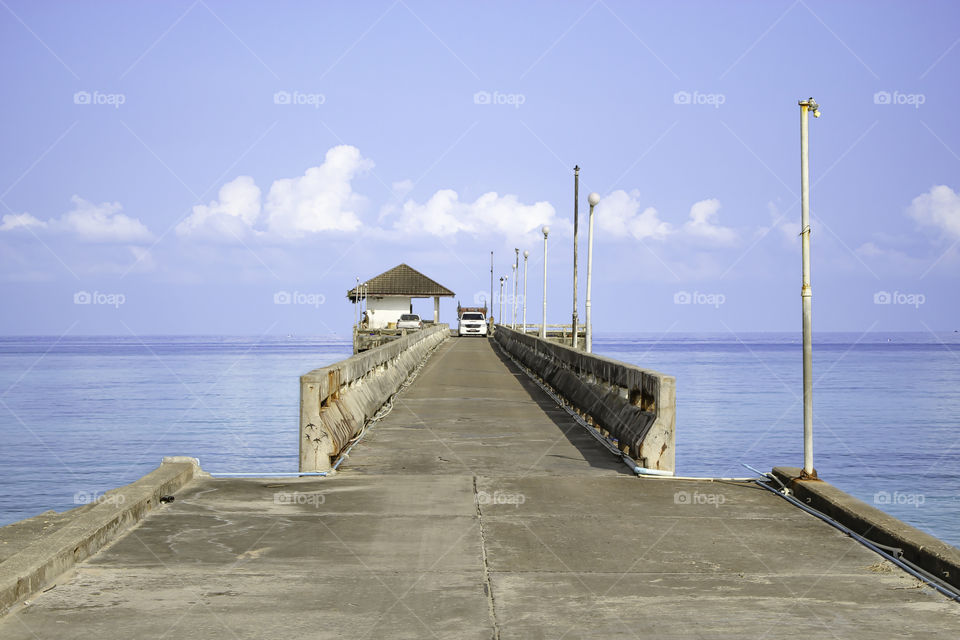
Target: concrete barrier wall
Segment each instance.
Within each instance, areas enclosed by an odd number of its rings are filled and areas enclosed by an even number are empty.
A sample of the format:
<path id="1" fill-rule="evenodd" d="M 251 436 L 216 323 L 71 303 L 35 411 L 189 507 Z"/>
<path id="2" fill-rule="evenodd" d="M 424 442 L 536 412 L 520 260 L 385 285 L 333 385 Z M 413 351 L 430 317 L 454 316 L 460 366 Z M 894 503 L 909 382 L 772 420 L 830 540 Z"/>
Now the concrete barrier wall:
<path id="1" fill-rule="evenodd" d="M 449 325 L 439 324 L 426 327 L 399 339 L 363 352 L 329 366 L 312 371 L 300 377 L 300 457 L 299 470 L 303 472 L 329 471 L 333 460 L 363 426 L 385 403 L 433 347 L 450 336 Z"/>
<path id="2" fill-rule="evenodd" d="M 175 492 L 198 476 L 206 476 L 195 458 L 167 457 L 157 469 L 133 483 L 106 493 L 97 502 L 74 509 L 63 515 L 65 519 L 61 526 L 53 527 L 49 534 L 44 530 L 31 534 L 31 523 L 44 519 L 47 513 L 0 529 L 3 543 L 12 542 L 11 546 L 18 550 L 0 563 L 0 615 L 28 596 L 42 590 L 75 565 L 96 553 L 159 506 L 161 497 Z M 32 539 L 22 540 L 26 534 Z M 53 514 L 52 520 L 61 514 Z"/>
<path id="3" fill-rule="evenodd" d="M 502 347 L 533 371 L 597 427 L 617 439 L 621 448 L 645 468 L 674 471 L 675 464 L 675 378 L 608 358 L 582 352 L 555 342 L 528 335 L 497 325 L 493 337 Z"/>

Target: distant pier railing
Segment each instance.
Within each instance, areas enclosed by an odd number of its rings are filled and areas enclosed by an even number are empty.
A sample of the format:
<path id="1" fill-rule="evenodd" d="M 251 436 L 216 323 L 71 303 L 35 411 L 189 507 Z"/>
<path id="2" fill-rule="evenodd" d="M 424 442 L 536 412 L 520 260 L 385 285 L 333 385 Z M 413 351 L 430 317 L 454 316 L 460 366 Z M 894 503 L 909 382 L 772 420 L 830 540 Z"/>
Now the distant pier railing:
<path id="1" fill-rule="evenodd" d="M 548 324 L 546 326 L 546 333 L 547 339 L 571 346 L 573 342 L 573 329 L 572 324 Z M 526 335 L 539 336 L 543 324 L 527 324 L 525 328 Z M 577 330 L 578 340 L 578 348 L 583 349 L 585 344 L 586 332 L 584 327 L 580 325 Z M 510 326 L 507 328 L 523 333 L 523 326 L 519 324 L 515 328 Z"/>
<path id="2" fill-rule="evenodd" d="M 566 400 L 600 432 L 616 440 L 619 448 L 645 468 L 669 471 L 675 471 L 675 449 L 676 383 L 674 377 L 604 357 L 585 353 L 552 340 L 544 340 L 497 324 L 494 338 L 504 349 L 531 370 Z"/>

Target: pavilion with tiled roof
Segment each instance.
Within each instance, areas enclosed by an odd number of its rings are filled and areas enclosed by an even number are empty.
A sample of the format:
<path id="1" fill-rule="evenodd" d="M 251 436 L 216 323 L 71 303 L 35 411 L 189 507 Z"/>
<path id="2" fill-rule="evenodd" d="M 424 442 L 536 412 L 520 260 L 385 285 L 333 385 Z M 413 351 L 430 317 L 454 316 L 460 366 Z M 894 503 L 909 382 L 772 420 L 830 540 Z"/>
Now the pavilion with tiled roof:
<path id="1" fill-rule="evenodd" d="M 365 301 L 368 318 L 368 327 L 374 329 L 388 327 L 389 323 L 399 320 L 400 315 L 412 312 L 412 298 L 434 298 L 434 322 L 439 322 L 439 298 L 444 297 L 455 297 L 454 292 L 406 264 L 401 264 L 364 282 L 346 293 L 350 302 Z"/>

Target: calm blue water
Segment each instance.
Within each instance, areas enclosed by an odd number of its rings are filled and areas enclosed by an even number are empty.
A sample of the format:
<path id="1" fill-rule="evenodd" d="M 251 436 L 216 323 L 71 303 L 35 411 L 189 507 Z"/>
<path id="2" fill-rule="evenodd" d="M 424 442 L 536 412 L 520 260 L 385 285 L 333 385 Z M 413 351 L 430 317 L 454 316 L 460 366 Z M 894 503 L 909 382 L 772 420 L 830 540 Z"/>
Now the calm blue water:
<path id="1" fill-rule="evenodd" d="M 132 481 L 156 467 L 163 455 L 195 455 L 207 471 L 291 471 L 297 469 L 298 375 L 351 355 L 349 340 L 333 338 L 135 337 L 0 338 L 0 525 L 50 509 L 63 510 L 75 506 L 74 495 L 92 495 Z M 820 475 L 848 492 L 960 547 L 960 334 L 870 334 L 865 337 L 853 334 L 820 334 L 815 337 L 815 461 Z M 766 471 L 775 465 L 802 465 L 801 349 L 795 335 L 769 334 L 738 335 L 642 334 L 597 336 L 595 352 L 677 376 L 677 471 L 683 475 L 748 476 L 741 461 Z"/>

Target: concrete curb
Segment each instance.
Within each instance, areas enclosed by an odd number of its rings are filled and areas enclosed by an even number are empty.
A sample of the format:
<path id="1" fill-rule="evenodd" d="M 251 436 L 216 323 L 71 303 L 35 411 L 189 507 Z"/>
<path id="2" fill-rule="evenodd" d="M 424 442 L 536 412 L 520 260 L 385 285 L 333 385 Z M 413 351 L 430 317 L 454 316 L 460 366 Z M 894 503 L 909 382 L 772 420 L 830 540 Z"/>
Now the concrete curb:
<path id="1" fill-rule="evenodd" d="M 56 578 L 95 553 L 145 516 L 158 505 L 161 496 L 173 493 L 195 478 L 204 475 L 196 458 L 175 457 L 164 458 L 160 467 L 131 484 L 106 492 L 97 504 L 78 508 L 76 517 L 49 535 L 44 536 L 0 563 L 0 615 L 4 614 L 17 603 L 52 584 Z"/>
<path id="2" fill-rule="evenodd" d="M 960 550 L 846 493 L 824 481 L 799 479 L 802 469 L 790 467 L 775 467 L 772 472 L 793 491 L 795 497 L 806 504 L 836 520 L 856 533 L 873 542 L 902 549 L 904 558 L 955 587 L 960 587 Z"/>

